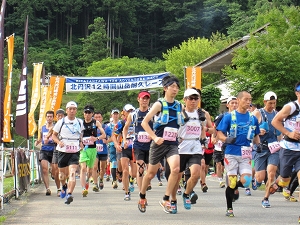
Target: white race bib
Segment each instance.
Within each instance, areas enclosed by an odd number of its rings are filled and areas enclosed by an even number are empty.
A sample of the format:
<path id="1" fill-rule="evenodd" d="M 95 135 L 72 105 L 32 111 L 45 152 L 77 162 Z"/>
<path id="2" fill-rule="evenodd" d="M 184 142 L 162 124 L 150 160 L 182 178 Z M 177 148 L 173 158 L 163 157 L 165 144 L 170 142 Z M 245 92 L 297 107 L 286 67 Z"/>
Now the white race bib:
<path id="1" fill-rule="evenodd" d="M 94 142 L 90 140 L 90 137 L 83 137 L 82 139 L 83 145 L 94 145 Z"/>
<path id="2" fill-rule="evenodd" d="M 163 139 L 169 141 L 176 141 L 178 130 L 177 128 L 165 127 L 164 130 L 163 135 Z"/>
<path id="3" fill-rule="evenodd" d="M 65 142 L 64 140 L 65 148 L 65 152 L 68 153 L 75 153 L 79 151 L 79 141 L 77 140 L 66 140 Z"/>
<path id="4" fill-rule="evenodd" d="M 98 152 L 102 152 L 103 150 L 103 144 L 96 144 L 97 153 Z"/>
<path id="5" fill-rule="evenodd" d="M 279 142 L 275 141 L 276 142 L 268 143 L 268 147 L 270 151 L 272 154 L 280 150 L 281 146 L 280 146 Z"/>
<path id="6" fill-rule="evenodd" d="M 243 159 L 246 158 L 252 159 L 252 150 L 251 146 L 242 146 L 241 149 L 241 154 Z"/>
<path id="7" fill-rule="evenodd" d="M 150 137 L 148 133 L 144 131 L 145 132 L 139 132 L 137 136 L 138 136 L 138 142 L 145 143 L 149 143 L 151 141 Z"/>

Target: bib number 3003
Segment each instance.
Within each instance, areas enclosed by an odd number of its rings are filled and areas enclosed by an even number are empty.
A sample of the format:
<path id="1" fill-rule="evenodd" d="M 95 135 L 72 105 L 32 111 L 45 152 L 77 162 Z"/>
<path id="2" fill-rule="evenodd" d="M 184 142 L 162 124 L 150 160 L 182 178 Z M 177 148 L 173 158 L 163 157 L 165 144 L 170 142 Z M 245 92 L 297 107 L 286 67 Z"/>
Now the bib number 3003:
<path id="1" fill-rule="evenodd" d="M 176 141 L 178 130 L 179 129 L 169 127 L 165 127 L 164 130 L 163 135 L 163 139 L 169 141 Z"/>

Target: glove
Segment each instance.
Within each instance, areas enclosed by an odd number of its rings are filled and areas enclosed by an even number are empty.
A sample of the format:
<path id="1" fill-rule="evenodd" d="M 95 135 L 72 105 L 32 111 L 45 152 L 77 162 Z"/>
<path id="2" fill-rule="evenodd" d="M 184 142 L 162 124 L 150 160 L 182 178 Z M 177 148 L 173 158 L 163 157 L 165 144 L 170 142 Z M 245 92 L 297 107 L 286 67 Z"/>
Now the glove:
<path id="1" fill-rule="evenodd" d="M 207 139 L 205 138 L 201 139 L 200 140 L 201 145 L 205 145 L 207 141 Z"/>
<path id="2" fill-rule="evenodd" d="M 263 145 L 261 143 L 257 145 L 256 151 L 257 153 L 261 153 L 263 148 Z"/>
<path id="3" fill-rule="evenodd" d="M 227 137 L 224 143 L 229 144 L 234 144 L 236 140 L 236 138 L 234 137 Z"/>

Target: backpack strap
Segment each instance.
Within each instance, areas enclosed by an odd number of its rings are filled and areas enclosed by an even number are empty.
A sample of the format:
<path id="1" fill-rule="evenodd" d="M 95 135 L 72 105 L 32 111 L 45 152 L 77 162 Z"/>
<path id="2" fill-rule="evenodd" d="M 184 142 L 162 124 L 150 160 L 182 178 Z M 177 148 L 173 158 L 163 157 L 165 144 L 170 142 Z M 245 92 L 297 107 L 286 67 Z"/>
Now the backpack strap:
<path id="1" fill-rule="evenodd" d="M 298 103 L 295 102 L 297 101 L 293 101 L 294 104 L 296 108 L 297 109 L 284 120 L 287 120 L 293 117 L 294 116 L 298 115 L 300 111 Z"/>

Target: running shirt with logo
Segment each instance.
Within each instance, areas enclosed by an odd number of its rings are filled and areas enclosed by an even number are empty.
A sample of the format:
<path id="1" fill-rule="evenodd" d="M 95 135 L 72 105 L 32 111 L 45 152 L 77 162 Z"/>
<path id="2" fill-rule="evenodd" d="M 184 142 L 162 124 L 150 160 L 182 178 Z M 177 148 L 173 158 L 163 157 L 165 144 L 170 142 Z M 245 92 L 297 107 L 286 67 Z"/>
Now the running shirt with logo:
<path id="1" fill-rule="evenodd" d="M 240 113 L 236 111 L 237 131 L 236 139 L 235 144 L 228 144 L 226 145 L 225 154 L 229 154 L 234 155 L 241 156 L 241 146 L 250 147 L 250 145 L 251 141 L 247 139 L 247 135 L 249 130 L 249 126 L 251 125 L 250 115 L 248 112 L 245 114 Z M 230 133 L 231 121 L 231 114 L 229 113 L 223 116 L 223 118 L 217 127 L 217 131 L 222 131 L 224 135 L 225 134 Z M 254 132 L 255 136 L 259 134 L 260 132 L 257 118 L 253 116 L 254 122 L 254 126 L 256 126 Z"/>
<path id="2" fill-rule="evenodd" d="M 178 133 L 178 137 L 182 140 L 179 144 L 178 148 L 179 154 L 203 154 L 203 150 L 201 145 L 200 143 L 201 129 L 201 125 L 198 114 L 197 110 L 193 111 L 195 112 L 186 112 L 187 116 L 191 119 L 189 121 L 179 128 Z"/>
<path id="3" fill-rule="evenodd" d="M 91 121 L 87 123 L 84 120 L 83 124 L 84 128 L 83 133 L 83 145 L 88 146 L 88 148 L 96 148 L 96 143 L 90 140 L 90 137 L 97 137 L 97 130 L 96 121 L 97 120 L 93 119 Z"/>
<path id="4" fill-rule="evenodd" d="M 144 151 L 149 151 L 151 142 L 151 139 L 149 135 L 144 129 L 141 125 L 142 121 L 149 111 L 150 110 L 145 110 L 147 111 L 143 112 L 138 109 L 136 111 L 131 113 L 132 125 L 133 123 L 135 136 L 134 142 L 133 144 L 134 148 Z M 153 121 L 149 121 L 149 123 L 148 123 L 151 129 L 153 129 Z"/>
<path id="5" fill-rule="evenodd" d="M 170 117 L 168 124 L 162 125 L 158 127 L 155 131 L 156 136 L 164 138 L 164 140 L 163 144 L 168 145 L 178 145 L 178 142 L 177 137 L 179 125 L 178 125 L 177 121 L 177 111 L 173 109 L 174 105 L 178 104 L 175 101 L 172 103 L 167 102 L 169 109 L 169 116 L 175 118 L 176 118 L 170 121 Z M 157 116 L 159 117 L 163 114 L 161 113 Z M 176 106 L 179 107 L 179 105 Z"/>
<path id="6" fill-rule="evenodd" d="M 296 131 L 300 132 L 300 112 L 299 114 L 292 117 L 284 122 L 284 126 L 287 130 L 291 132 L 296 130 Z M 294 151 L 300 151 L 300 142 L 292 142 L 284 139 L 280 141 L 280 146 L 286 149 Z M 286 105 L 289 105 L 291 108 L 290 116 L 296 109 L 296 107 L 294 103 L 292 102 L 291 102 Z M 298 100 L 296 103 L 299 105 Z"/>
<path id="7" fill-rule="evenodd" d="M 79 141 L 81 133 L 84 129 L 83 125 L 83 121 L 80 119 L 75 118 L 74 120 L 69 120 L 66 116 L 62 121 L 62 119 L 57 122 L 53 128 L 54 132 L 58 133 L 61 138 L 59 139 L 64 142 L 64 147 L 59 147 L 61 146 L 57 145 L 57 150 L 62 152 L 73 153 L 80 151 Z"/>
<path id="8" fill-rule="evenodd" d="M 46 128 L 46 125 L 42 126 L 42 145 L 41 150 L 46 151 L 54 151 L 55 147 L 56 147 L 56 143 L 53 141 L 51 136 L 49 137 L 47 145 L 46 143 L 45 145 L 45 141 L 49 131 L 50 130 Z"/>
<path id="9" fill-rule="evenodd" d="M 107 144 L 103 143 L 103 142 L 102 138 L 101 140 L 97 140 L 96 143 L 97 154 L 101 154 L 106 155 L 108 154 L 107 148 Z M 111 128 L 107 124 L 103 124 L 102 128 L 103 128 L 106 134 L 107 139 L 109 139 L 110 136 L 111 138 L 112 132 Z M 100 136 L 101 134 L 100 130 L 98 128 L 97 130 L 97 136 Z"/>

